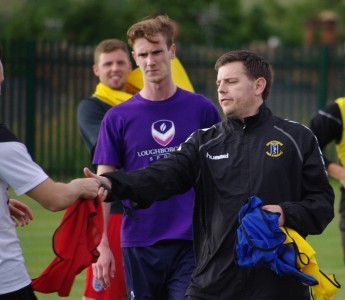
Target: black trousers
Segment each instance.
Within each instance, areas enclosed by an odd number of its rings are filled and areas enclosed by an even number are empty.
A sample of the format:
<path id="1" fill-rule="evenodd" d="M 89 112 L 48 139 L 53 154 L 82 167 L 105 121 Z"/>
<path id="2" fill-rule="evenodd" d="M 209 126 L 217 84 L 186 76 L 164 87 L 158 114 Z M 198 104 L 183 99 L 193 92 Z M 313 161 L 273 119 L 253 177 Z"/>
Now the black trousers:
<path id="1" fill-rule="evenodd" d="M 19 290 L 12 292 L 0 295 L 0 300 L 37 300 L 37 297 L 36 297 L 32 288 L 31 284 Z"/>

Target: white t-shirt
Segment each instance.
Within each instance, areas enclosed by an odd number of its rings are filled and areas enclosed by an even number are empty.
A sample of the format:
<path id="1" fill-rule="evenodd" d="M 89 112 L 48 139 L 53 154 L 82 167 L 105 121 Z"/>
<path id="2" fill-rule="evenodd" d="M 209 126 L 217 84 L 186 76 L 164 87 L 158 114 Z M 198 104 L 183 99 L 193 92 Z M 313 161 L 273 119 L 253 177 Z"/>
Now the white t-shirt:
<path id="1" fill-rule="evenodd" d="M 9 185 L 17 195 L 24 194 L 41 183 L 49 177 L 42 169 L 42 168 L 33 161 L 24 144 L 7 137 L 3 138 L 4 128 L 2 127 L 0 133 L 0 295 L 18 290 L 30 284 L 31 280 L 26 269 L 22 252 L 14 223 L 10 216 L 8 205 L 8 195 L 7 190 Z"/>

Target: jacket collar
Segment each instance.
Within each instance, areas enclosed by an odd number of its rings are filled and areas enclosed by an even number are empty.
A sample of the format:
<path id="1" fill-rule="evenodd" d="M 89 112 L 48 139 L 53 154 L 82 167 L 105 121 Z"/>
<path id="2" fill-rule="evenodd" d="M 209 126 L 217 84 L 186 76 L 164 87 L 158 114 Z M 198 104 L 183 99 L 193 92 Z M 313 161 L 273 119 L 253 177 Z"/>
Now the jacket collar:
<path id="1" fill-rule="evenodd" d="M 248 117 L 245 118 L 243 122 L 237 118 L 228 118 L 228 123 L 233 125 L 237 127 L 239 126 L 243 128 L 250 128 L 258 126 L 264 122 L 269 118 L 273 115 L 272 114 L 271 110 L 267 107 L 265 102 L 263 102 L 263 103 L 259 108 L 259 112 L 255 115 Z"/>

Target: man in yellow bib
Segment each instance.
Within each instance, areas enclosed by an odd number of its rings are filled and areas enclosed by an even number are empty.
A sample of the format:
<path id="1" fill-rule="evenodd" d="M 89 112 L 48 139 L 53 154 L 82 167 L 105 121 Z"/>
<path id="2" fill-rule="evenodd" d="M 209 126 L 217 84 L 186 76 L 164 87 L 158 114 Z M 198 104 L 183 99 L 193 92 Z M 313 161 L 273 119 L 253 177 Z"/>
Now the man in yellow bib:
<path id="1" fill-rule="evenodd" d="M 326 168 L 329 176 L 339 181 L 340 185 L 340 201 L 339 208 L 340 220 L 339 225 L 340 229 L 344 264 L 345 262 L 345 97 L 341 97 L 336 99 L 333 103 L 330 103 L 325 107 L 319 110 L 317 114 L 310 120 L 310 127 L 317 137 L 321 151 L 330 143 L 335 142 L 336 148 L 336 152 L 338 159 L 337 163 L 324 156 Z"/>
<path id="2" fill-rule="evenodd" d="M 107 39 L 99 43 L 94 52 L 94 58 L 93 73 L 98 77 L 99 82 L 93 95 L 81 101 L 78 107 L 78 123 L 81 135 L 89 151 L 92 161 L 100 127 L 101 122 L 105 114 L 112 106 L 117 105 L 125 101 L 133 95 L 126 91 L 126 84 L 127 78 L 132 70 L 128 47 L 124 42 L 116 39 Z M 108 222 L 108 233 L 112 251 L 116 259 L 116 277 L 112 277 L 111 287 L 106 290 L 104 290 L 93 275 L 91 266 L 87 268 L 85 282 L 83 300 L 122 300 L 127 299 L 126 289 L 122 264 L 122 254 L 120 246 L 120 231 L 122 220 L 122 204 L 112 205 L 112 213 L 109 217 Z"/>

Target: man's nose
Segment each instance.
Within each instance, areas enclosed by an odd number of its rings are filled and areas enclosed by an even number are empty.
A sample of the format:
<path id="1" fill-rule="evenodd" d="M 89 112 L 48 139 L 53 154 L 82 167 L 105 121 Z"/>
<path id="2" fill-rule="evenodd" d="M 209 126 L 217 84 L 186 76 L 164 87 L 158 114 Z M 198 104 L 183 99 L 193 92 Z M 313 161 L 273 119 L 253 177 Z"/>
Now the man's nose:
<path id="1" fill-rule="evenodd" d="M 150 65 L 154 65 L 155 63 L 155 59 L 153 55 L 148 55 L 147 60 L 147 64 Z"/>
<path id="2" fill-rule="evenodd" d="M 224 92 L 224 88 L 222 84 L 220 83 L 217 87 L 217 92 L 219 93 L 223 93 Z"/>
<path id="3" fill-rule="evenodd" d="M 118 67 L 118 64 L 114 63 L 115 64 L 112 64 L 111 68 L 113 71 L 118 69 L 119 65 Z"/>

